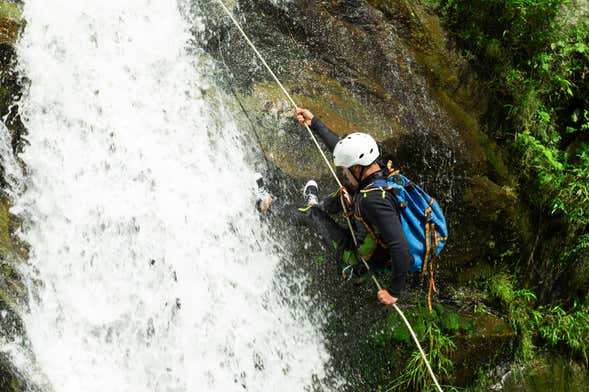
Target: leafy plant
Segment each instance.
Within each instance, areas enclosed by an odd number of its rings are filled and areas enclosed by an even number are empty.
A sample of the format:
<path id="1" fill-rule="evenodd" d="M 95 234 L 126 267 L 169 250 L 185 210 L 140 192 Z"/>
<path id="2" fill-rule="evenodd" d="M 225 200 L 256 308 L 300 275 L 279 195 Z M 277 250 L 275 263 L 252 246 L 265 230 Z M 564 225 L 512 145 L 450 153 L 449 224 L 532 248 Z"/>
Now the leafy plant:
<path id="1" fill-rule="evenodd" d="M 587 364 L 588 363 L 589 343 L 589 312 L 587 308 L 576 303 L 567 311 L 558 305 L 550 308 L 541 307 L 532 312 L 534 322 L 540 336 L 546 340 L 553 346 L 563 344 L 575 353 L 579 354 Z"/>
<path id="2" fill-rule="evenodd" d="M 442 0 L 427 3 L 435 8 L 462 47 L 465 55 L 481 77 L 487 81 L 490 99 L 489 109 L 484 118 L 485 126 L 500 144 L 511 152 L 511 165 L 519 186 L 521 201 L 535 211 L 538 223 L 536 244 L 520 244 L 522 250 L 529 247 L 530 257 L 521 252 L 527 265 L 519 271 L 528 275 L 519 278 L 526 282 L 541 281 L 553 289 L 538 292 L 544 301 L 550 301 L 555 294 L 555 288 L 567 287 L 582 293 L 589 288 L 589 279 L 575 279 L 579 275 L 589 276 L 585 272 L 586 252 L 580 252 L 580 239 L 589 233 L 589 107 L 589 20 L 586 9 L 569 0 Z"/>
<path id="3" fill-rule="evenodd" d="M 430 324 L 426 333 L 429 343 L 429 348 L 427 356 L 431 367 L 438 378 L 451 379 L 453 375 L 454 367 L 449 355 L 455 351 L 456 347 L 452 340 L 443 334 L 442 330 L 435 324 Z M 435 386 L 423 359 L 418 351 L 414 351 L 411 355 L 410 359 L 405 369 L 397 379 L 388 387 L 387 391 L 405 391 L 409 388 L 420 391 L 435 391 Z"/>
<path id="4" fill-rule="evenodd" d="M 510 324 L 520 338 L 516 353 L 517 359 L 525 361 L 532 359 L 535 349 L 532 339 L 534 335 L 534 331 L 530 315 L 533 304 L 537 299 L 535 294 L 530 289 L 525 289 L 515 290 L 512 279 L 507 274 L 500 274 L 489 282 L 488 288 L 491 295 L 499 301 L 501 305 L 507 312 Z"/>

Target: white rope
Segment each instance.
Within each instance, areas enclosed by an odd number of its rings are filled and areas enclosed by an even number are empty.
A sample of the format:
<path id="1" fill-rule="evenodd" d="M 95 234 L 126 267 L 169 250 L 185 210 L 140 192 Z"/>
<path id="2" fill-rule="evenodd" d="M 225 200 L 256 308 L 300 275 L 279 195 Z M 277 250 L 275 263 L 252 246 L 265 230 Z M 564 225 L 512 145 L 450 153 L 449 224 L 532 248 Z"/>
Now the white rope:
<path id="1" fill-rule="evenodd" d="M 299 107 L 292 98 L 288 92 L 264 59 L 250 39 L 244 31 L 238 22 L 230 11 L 221 0 L 218 0 L 219 3 L 238 29 L 246 41 L 258 57 L 262 63 L 276 82 L 295 109 Z M 343 186 L 336 174 L 330 162 L 323 151 L 308 125 L 305 122 L 304 125 L 314 143 L 340 188 Z"/>
<path id="2" fill-rule="evenodd" d="M 396 304 L 392 305 L 399 314 L 403 320 L 407 327 L 414 341 L 415 342 L 422 357 L 438 391 L 443 392 L 443 391 L 434 373 L 418 340 L 416 335 L 402 311 L 398 308 Z"/>
<path id="3" fill-rule="evenodd" d="M 299 107 L 292 98 L 288 92 L 264 59 L 248 36 L 244 31 L 229 9 L 225 5 L 222 0 L 217 0 L 257 56 L 276 82 L 295 109 Z M 393 304 L 394 309 L 396 310 L 403 320 L 414 340 L 433 380 L 439 392 L 443 392 L 431 367 L 415 333 L 403 313 L 397 305 Z M 330 162 L 321 148 L 316 138 L 307 124 L 303 123 L 311 138 L 340 188 L 344 188 L 342 184 L 334 170 Z M 363 257 L 359 256 L 370 274 L 372 279 L 379 290 L 382 290 L 382 286 L 371 270 L 369 265 Z M 346 216 L 347 223 L 354 242 L 357 248 L 358 245 L 356 237 L 349 218 Z M 344 211 L 347 210 L 341 194 L 340 198 Z"/>

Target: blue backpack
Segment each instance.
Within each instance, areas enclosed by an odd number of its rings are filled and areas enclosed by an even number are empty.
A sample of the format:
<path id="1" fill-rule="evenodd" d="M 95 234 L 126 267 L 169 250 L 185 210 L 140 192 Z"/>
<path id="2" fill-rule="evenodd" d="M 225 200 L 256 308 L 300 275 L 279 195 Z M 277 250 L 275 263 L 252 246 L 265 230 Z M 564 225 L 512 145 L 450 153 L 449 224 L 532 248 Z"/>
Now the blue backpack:
<path id="1" fill-rule="evenodd" d="M 448 233 L 445 217 L 438 203 L 420 187 L 392 168 L 392 164 L 389 160 L 387 166 L 389 173 L 387 179 L 377 180 L 361 191 L 363 193 L 377 190 L 384 191 L 390 191 L 394 194 L 400 208 L 400 219 L 414 263 L 408 267 L 410 272 L 421 272 L 422 276 L 429 275 L 428 304 L 431 308 L 431 291 L 436 291 L 434 277 L 436 266 L 436 258 L 446 244 Z M 372 229 L 362 220 L 369 232 L 373 233 Z"/>

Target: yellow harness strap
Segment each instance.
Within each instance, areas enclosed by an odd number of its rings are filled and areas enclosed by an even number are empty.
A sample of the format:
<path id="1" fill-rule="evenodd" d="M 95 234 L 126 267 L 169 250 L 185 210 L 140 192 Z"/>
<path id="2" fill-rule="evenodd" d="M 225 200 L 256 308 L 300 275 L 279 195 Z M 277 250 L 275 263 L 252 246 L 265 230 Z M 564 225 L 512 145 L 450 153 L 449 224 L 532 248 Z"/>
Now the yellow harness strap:
<path id="1" fill-rule="evenodd" d="M 433 222 L 429 222 L 429 215 L 432 211 L 431 206 L 433 205 L 434 199 L 432 198 L 429 203 L 430 207 L 425 208 L 424 214 L 426 221 L 424 229 L 425 231 L 425 249 L 421 276 L 423 281 L 427 272 L 429 280 L 428 289 L 428 309 L 431 314 L 432 310 L 432 294 L 438 292 L 435 284 L 436 256 L 437 247 L 439 242 L 446 239 L 443 237 L 437 237 L 437 233 L 435 229 L 435 225 Z"/>
<path id="2" fill-rule="evenodd" d="M 307 211 L 313 207 L 312 205 L 308 205 L 308 206 L 300 208 L 298 208 L 298 211 L 302 212 L 306 212 Z"/>

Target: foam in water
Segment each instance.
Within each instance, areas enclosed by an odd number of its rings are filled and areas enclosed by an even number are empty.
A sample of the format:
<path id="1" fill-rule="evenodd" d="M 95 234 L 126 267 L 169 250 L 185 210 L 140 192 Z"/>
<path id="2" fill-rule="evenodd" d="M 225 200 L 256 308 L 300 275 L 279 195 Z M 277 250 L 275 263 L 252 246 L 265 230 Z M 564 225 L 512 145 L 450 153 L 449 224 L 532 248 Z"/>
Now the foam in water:
<path id="1" fill-rule="evenodd" d="M 30 145 L 21 157 L 30 171 L 25 190 L 15 201 L 14 211 L 22 215 L 27 223 L 21 237 L 32 246 L 27 274 L 31 298 L 30 309 L 22 313 L 33 359 L 27 360 L 13 352 L 13 360 L 29 378 L 47 390 L 62 391 L 292 391 L 309 389 L 313 379 L 322 379 L 328 358 L 318 326 L 312 323 L 304 304 L 289 308 L 282 299 L 283 292 L 274 273 L 285 253 L 268 235 L 254 208 L 254 173 L 245 162 L 242 141 L 234 123 L 224 115 L 222 106 L 203 96 L 210 87 L 203 75 L 206 68 L 204 56 L 188 55 L 189 27 L 173 1 L 27 0 L 24 13 L 28 25 L 18 46 L 20 72 L 32 82 L 20 106 L 29 134 Z"/>

